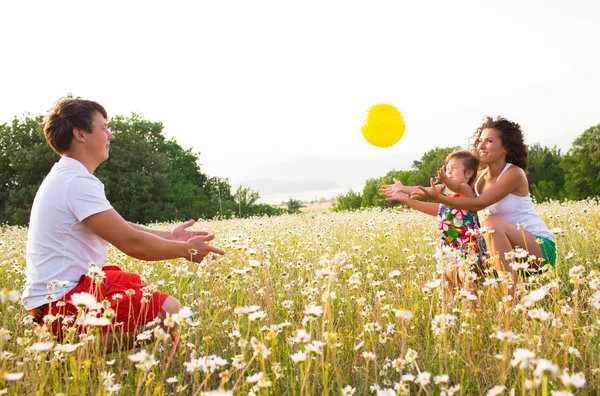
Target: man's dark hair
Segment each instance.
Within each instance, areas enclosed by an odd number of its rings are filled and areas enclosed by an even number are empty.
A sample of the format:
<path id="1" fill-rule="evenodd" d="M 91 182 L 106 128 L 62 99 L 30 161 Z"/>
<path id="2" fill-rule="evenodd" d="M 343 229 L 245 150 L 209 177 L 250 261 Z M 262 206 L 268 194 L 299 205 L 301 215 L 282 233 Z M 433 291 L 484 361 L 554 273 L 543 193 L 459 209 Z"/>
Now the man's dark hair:
<path id="1" fill-rule="evenodd" d="M 92 120 L 95 113 L 98 112 L 106 119 L 108 118 L 107 113 L 103 106 L 96 102 L 75 98 L 63 98 L 58 100 L 48 115 L 44 128 L 44 135 L 47 141 L 54 151 L 61 155 L 69 150 L 73 137 L 73 129 L 76 128 L 89 133 L 92 131 Z"/>

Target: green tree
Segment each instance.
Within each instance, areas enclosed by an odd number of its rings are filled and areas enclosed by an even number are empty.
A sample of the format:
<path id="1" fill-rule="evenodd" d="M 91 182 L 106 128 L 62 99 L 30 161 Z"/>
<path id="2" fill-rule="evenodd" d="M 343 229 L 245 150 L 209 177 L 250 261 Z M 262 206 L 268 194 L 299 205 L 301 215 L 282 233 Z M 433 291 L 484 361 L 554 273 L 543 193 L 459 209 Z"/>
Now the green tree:
<path id="1" fill-rule="evenodd" d="M 379 190 L 383 184 L 394 184 L 394 178 L 397 178 L 399 172 L 394 170 L 389 172 L 384 177 L 368 179 L 363 190 L 361 204 L 361 208 L 374 207 L 379 207 L 384 208 L 393 207 L 394 203 L 380 194 Z"/>
<path id="2" fill-rule="evenodd" d="M 104 184 L 107 197 L 114 207 L 128 220 L 141 223 L 172 220 L 181 220 L 200 217 L 211 218 L 221 213 L 228 217 L 235 213 L 237 205 L 231 194 L 231 187 L 226 179 L 215 177 L 210 178 L 200 171 L 199 154 L 184 149 L 173 140 L 164 138 L 162 123 L 149 121 L 136 114 L 127 117 L 118 115 L 112 119 L 109 125 L 116 138 L 111 145 L 110 158 L 97 169 L 96 174 Z M 60 157 L 50 149 L 42 133 L 44 116 L 33 117 L 28 115 L 21 118 L 15 118 L 12 123 L 0 125 L 0 222 L 23 225 L 27 224 L 34 196 L 42 181 L 53 165 Z"/>
<path id="3" fill-rule="evenodd" d="M 397 180 L 402 182 L 404 185 L 411 186 L 419 184 L 415 182 L 415 171 L 414 169 L 412 170 L 403 170 L 398 172 L 396 178 Z"/>
<path id="4" fill-rule="evenodd" d="M 445 147 L 443 148 L 437 147 L 424 153 L 420 160 L 415 160 L 413 163 L 412 168 L 414 172 L 412 175 L 412 183 L 408 185 L 413 185 L 430 186 L 430 178 L 435 177 L 439 169 L 444 165 L 447 155 L 461 147 Z"/>
<path id="5" fill-rule="evenodd" d="M 234 198 L 238 205 L 238 217 L 248 217 L 250 207 L 254 205 L 255 203 L 260 197 L 259 193 L 254 191 L 247 187 L 243 187 L 241 184 L 237 189 L 235 195 L 234 193 Z"/>
<path id="6" fill-rule="evenodd" d="M 576 138 L 567 154 L 563 159 L 562 163 L 565 176 L 565 191 L 569 199 L 582 199 L 600 196 L 600 124 L 589 128 Z"/>
<path id="7" fill-rule="evenodd" d="M 247 212 L 246 217 L 257 216 L 273 216 L 280 215 L 286 213 L 291 213 L 286 209 L 275 206 L 266 204 L 253 204 L 247 208 Z"/>
<path id="8" fill-rule="evenodd" d="M 209 198 L 204 202 L 203 211 L 206 218 L 210 218 L 217 216 L 228 218 L 235 214 L 237 205 L 231 193 L 231 186 L 227 178 L 223 178 L 216 176 L 209 178 L 203 186 L 204 193 Z"/>
<path id="9" fill-rule="evenodd" d="M 165 140 L 162 123 L 149 121 L 133 113 L 130 117 L 116 116 L 109 123 L 109 127 L 116 138 L 111 145 L 111 151 L 109 159 L 99 166 L 95 174 L 104 184 L 107 197 L 113 206 L 125 219 L 139 223 L 168 220 L 176 220 L 176 214 L 169 215 L 173 207 L 168 205 L 169 190 L 172 186 L 173 178 L 172 165 L 165 149 Z"/>
<path id="10" fill-rule="evenodd" d="M 529 172 L 528 177 L 531 194 L 537 202 L 542 202 L 551 199 L 565 199 L 564 186 L 564 172 L 561 165 L 562 161 L 562 157 L 559 149 L 555 145 L 553 148 L 543 147 L 538 143 L 528 147 L 529 154 L 528 163 Z"/>
<path id="11" fill-rule="evenodd" d="M 166 140 L 163 148 L 170 162 L 172 175 L 171 187 L 168 192 L 167 204 L 165 209 L 174 214 L 174 219 L 178 220 L 191 219 L 195 219 L 199 217 L 213 217 L 214 214 L 205 213 L 205 202 L 209 200 L 208 196 L 204 191 L 203 187 L 207 182 L 208 176 L 201 172 L 199 162 L 200 153 L 195 153 L 190 149 L 184 150 L 173 140 Z"/>
<path id="12" fill-rule="evenodd" d="M 22 119 L 14 118 L 11 124 L 0 124 L 0 222 L 6 222 L 17 225 L 26 225 L 29 219 L 29 215 L 35 194 L 41 183 L 59 157 L 47 144 L 43 135 L 44 116 L 34 117 L 26 114 Z"/>
<path id="13" fill-rule="evenodd" d="M 199 163 L 200 154 L 184 149 L 175 141 L 164 137 L 162 123 L 149 121 L 133 113 L 130 117 L 116 116 L 109 125 L 115 136 L 115 140 L 111 147 L 111 157 L 97 172 L 100 179 L 105 181 L 107 196 L 115 208 L 127 219 L 141 223 L 160 221 L 221 217 L 228 218 L 241 213 L 242 217 L 249 215 L 249 207 L 253 205 L 259 197 L 257 193 L 247 189 L 238 190 L 236 197 L 232 196 L 228 179 L 219 177 L 209 177 L 201 171 Z"/>
<path id="14" fill-rule="evenodd" d="M 298 213 L 303 206 L 301 201 L 297 200 L 291 197 L 287 203 L 287 208 L 289 213 Z"/>
<path id="15" fill-rule="evenodd" d="M 347 194 L 339 194 L 336 198 L 336 200 L 332 208 L 332 210 L 337 212 L 342 211 L 349 211 L 361 209 L 362 197 L 360 193 L 355 193 L 351 188 Z"/>

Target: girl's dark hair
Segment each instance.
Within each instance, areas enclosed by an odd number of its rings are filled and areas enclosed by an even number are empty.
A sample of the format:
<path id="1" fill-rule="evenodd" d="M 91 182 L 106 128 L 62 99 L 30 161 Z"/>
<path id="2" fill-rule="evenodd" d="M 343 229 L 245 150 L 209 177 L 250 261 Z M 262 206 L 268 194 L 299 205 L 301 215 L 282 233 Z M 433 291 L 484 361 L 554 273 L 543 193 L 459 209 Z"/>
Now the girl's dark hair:
<path id="1" fill-rule="evenodd" d="M 69 150 L 73 136 L 73 129 L 76 128 L 89 133 L 92 131 L 92 118 L 96 112 L 100 113 L 106 120 L 107 112 L 101 105 L 95 102 L 76 98 L 61 98 L 54 106 L 48 116 L 44 128 L 44 134 L 47 141 L 54 151 L 61 155 Z"/>
<path id="2" fill-rule="evenodd" d="M 465 173 L 470 170 L 474 172 L 467 182 L 472 188 L 476 178 L 480 163 L 478 158 L 474 154 L 469 151 L 465 150 L 459 150 L 451 153 L 446 157 L 445 164 L 446 164 L 453 159 L 457 159 L 461 160 L 465 169 Z"/>
<path id="3" fill-rule="evenodd" d="M 477 129 L 472 138 L 470 148 L 474 153 L 478 153 L 478 146 L 481 140 L 481 134 L 484 129 L 496 129 L 499 133 L 499 137 L 503 146 L 507 151 L 506 161 L 523 169 L 527 174 L 528 170 L 528 150 L 524 140 L 523 133 L 519 124 L 498 116 L 495 120 L 489 116 L 485 116 L 483 124 Z"/>

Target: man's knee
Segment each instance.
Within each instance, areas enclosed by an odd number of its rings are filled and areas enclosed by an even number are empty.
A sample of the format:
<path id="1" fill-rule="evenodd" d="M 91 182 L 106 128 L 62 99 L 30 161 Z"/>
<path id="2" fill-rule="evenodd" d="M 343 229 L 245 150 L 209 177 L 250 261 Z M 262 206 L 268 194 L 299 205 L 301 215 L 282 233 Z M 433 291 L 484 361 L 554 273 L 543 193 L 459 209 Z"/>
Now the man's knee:
<path id="1" fill-rule="evenodd" d="M 166 313 L 173 314 L 178 313 L 180 309 L 180 305 L 179 301 L 175 298 L 171 296 L 168 296 L 162 306 L 162 310 Z"/>

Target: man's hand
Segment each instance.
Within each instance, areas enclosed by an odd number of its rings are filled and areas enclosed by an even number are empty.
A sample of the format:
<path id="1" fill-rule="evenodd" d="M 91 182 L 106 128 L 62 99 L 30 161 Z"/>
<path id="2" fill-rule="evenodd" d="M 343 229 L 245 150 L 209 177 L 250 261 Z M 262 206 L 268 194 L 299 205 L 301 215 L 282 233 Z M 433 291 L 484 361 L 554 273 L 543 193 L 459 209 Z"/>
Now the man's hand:
<path id="1" fill-rule="evenodd" d="M 166 239 L 177 241 L 181 241 L 185 242 L 195 237 L 200 236 L 206 236 L 210 234 L 206 231 L 200 231 L 188 230 L 187 228 L 192 226 L 195 224 L 195 220 L 190 220 L 184 223 L 183 223 L 171 230 L 169 237 Z"/>
<path id="2" fill-rule="evenodd" d="M 220 249 L 206 243 L 214 239 L 214 235 L 210 234 L 207 234 L 194 237 L 188 240 L 188 243 L 191 247 L 189 251 L 189 257 L 186 257 L 188 260 L 196 262 L 201 262 L 205 256 L 211 253 L 220 255 L 224 255 L 224 251 Z"/>

